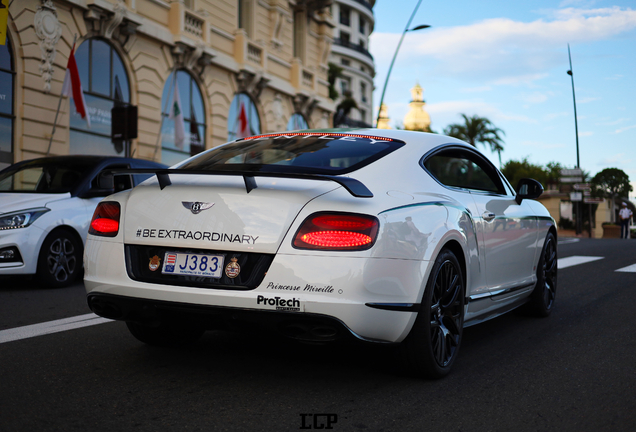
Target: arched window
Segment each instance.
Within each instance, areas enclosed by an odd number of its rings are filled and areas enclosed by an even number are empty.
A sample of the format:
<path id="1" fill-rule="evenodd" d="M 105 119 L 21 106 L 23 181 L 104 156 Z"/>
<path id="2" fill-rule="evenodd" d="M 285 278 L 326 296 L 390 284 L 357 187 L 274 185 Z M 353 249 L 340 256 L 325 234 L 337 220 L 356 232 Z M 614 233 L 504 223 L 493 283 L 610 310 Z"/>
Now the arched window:
<path id="1" fill-rule="evenodd" d="M 174 80 L 174 73 L 170 74 L 163 89 L 162 102 L 163 117 L 162 128 L 162 151 L 161 162 L 169 165 L 173 165 L 204 150 L 205 148 L 206 127 L 205 123 L 206 119 L 202 94 L 195 79 L 186 70 L 178 70 Z M 179 125 L 180 120 L 178 115 L 170 115 L 175 109 L 175 87 L 179 96 L 178 111 L 182 116 L 183 124 Z"/>
<path id="2" fill-rule="evenodd" d="M 130 104 L 130 89 L 128 77 L 122 61 L 116 50 L 106 40 L 96 39 L 90 39 L 83 42 L 76 50 L 75 55 L 91 125 L 89 129 L 86 121 L 75 111 L 75 105 L 71 103 L 70 128 L 70 154 L 118 155 L 123 156 L 127 154 L 126 143 L 113 144 L 111 140 L 111 110 L 117 103 Z"/>
<path id="3" fill-rule="evenodd" d="M 308 124 L 306 120 L 302 114 L 298 113 L 294 113 L 288 122 L 286 130 L 290 131 L 295 130 L 299 130 L 308 129 Z"/>
<path id="4" fill-rule="evenodd" d="M 11 45 L 11 41 L 7 35 L 5 45 L 0 45 L 0 170 L 13 163 L 13 122 L 15 117 L 13 107 L 14 106 L 13 99 L 14 79 L 15 73 Z"/>
<path id="5" fill-rule="evenodd" d="M 228 122 L 228 140 L 232 141 L 236 139 L 256 135 L 261 133 L 260 126 L 260 120 L 256 106 L 249 96 L 243 92 L 235 96 L 230 106 Z"/>

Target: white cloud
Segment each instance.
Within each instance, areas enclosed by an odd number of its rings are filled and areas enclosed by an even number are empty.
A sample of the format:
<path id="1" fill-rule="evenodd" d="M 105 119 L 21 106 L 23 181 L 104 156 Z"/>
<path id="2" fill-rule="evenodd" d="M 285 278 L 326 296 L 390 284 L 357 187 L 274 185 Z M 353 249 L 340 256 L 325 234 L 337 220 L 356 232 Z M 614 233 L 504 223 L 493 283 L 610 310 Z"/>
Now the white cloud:
<path id="1" fill-rule="evenodd" d="M 614 132 L 617 134 L 636 128 L 636 125 L 632 125 L 630 126 L 618 129 Z"/>
<path id="2" fill-rule="evenodd" d="M 598 97 L 586 97 L 588 98 L 583 98 L 577 101 L 577 103 L 582 104 L 589 103 L 598 100 L 602 99 Z"/>
<path id="3" fill-rule="evenodd" d="M 600 160 L 597 164 L 598 166 L 609 167 L 616 167 L 627 164 L 631 164 L 631 159 L 628 159 L 624 153 L 620 153 Z"/>
<path id="4" fill-rule="evenodd" d="M 568 116 L 572 114 L 568 112 L 560 112 L 558 113 L 551 113 L 544 116 L 544 120 L 546 121 L 550 121 L 558 118 Z"/>
<path id="5" fill-rule="evenodd" d="M 608 118 L 607 121 L 606 121 L 595 123 L 596 126 L 613 126 L 618 125 L 627 121 L 631 119 L 628 118 L 621 118 L 611 121 L 610 122 Z"/>
<path id="6" fill-rule="evenodd" d="M 426 108 L 428 112 L 438 118 L 444 115 L 452 114 L 457 119 L 450 122 L 461 121 L 460 112 L 469 116 L 478 115 L 481 117 L 486 117 L 494 123 L 505 120 L 517 121 L 521 122 L 534 124 L 538 123 L 536 119 L 523 115 L 518 115 L 510 113 L 505 113 L 493 105 L 482 101 L 459 100 L 457 101 L 449 101 L 427 104 Z"/>
<path id="7" fill-rule="evenodd" d="M 481 86 L 479 87 L 467 88 L 463 88 L 459 90 L 460 92 L 469 93 L 485 92 L 493 90 L 491 86 Z"/>
<path id="8" fill-rule="evenodd" d="M 548 100 L 549 92 L 547 95 L 546 93 L 534 92 L 535 93 L 527 94 L 523 94 L 521 97 L 523 101 L 529 103 L 533 104 L 537 104 L 542 103 Z"/>
<path id="9" fill-rule="evenodd" d="M 574 48 L 577 43 L 605 40 L 636 28 L 636 10 L 617 7 L 590 9 L 564 8 L 545 12 L 547 18 L 528 22 L 521 22 L 506 18 L 487 19 L 470 25 L 430 29 L 419 32 L 408 33 L 401 48 L 401 53 L 409 53 L 398 57 L 398 62 L 417 63 L 420 57 L 423 64 L 431 64 L 436 60 L 435 68 L 446 75 L 468 77 L 478 80 L 490 79 L 492 83 L 513 85 L 530 84 L 547 76 L 545 71 L 555 66 L 564 65 L 564 51 L 568 43 Z M 373 33 L 370 46 L 375 59 L 391 59 L 401 34 Z"/>
<path id="10" fill-rule="evenodd" d="M 594 132 L 588 131 L 584 132 L 579 132 L 578 135 L 580 137 L 586 137 L 594 135 Z"/>
<path id="11" fill-rule="evenodd" d="M 535 149 L 549 149 L 564 148 L 568 147 L 564 144 L 558 143 L 550 143 L 534 141 L 525 141 L 520 143 L 522 146 L 531 147 Z"/>

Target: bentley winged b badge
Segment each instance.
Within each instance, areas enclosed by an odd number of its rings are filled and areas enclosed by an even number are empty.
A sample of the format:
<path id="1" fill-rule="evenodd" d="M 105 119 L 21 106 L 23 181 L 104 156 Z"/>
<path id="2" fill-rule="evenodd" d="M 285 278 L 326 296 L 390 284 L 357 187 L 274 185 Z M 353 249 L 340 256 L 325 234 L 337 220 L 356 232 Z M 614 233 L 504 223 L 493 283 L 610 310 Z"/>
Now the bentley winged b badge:
<path id="1" fill-rule="evenodd" d="M 189 202 L 183 201 L 182 204 L 186 209 L 190 210 L 193 214 L 197 214 L 204 210 L 206 210 L 210 208 L 215 204 L 213 203 L 199 202 Z"/>

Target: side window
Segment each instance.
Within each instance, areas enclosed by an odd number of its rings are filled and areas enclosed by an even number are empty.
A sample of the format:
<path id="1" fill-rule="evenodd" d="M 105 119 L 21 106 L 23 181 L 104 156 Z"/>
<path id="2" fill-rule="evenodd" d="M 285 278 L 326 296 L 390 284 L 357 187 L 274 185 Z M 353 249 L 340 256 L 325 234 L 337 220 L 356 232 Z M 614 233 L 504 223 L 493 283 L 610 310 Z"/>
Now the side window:
<path id="1" fill-rule="evenodd" d="M 474 154 L 464 150 L 459 149 L 457 150 L 448 150 L 442 151 L 431 156 L 424 161 L 424 166 L 429 173 L 441 183 L 445 186 L 496 193 L 501 194 L 506 194 L 504 187 L 496 171 L 488 164 L 483 160 Z"/>

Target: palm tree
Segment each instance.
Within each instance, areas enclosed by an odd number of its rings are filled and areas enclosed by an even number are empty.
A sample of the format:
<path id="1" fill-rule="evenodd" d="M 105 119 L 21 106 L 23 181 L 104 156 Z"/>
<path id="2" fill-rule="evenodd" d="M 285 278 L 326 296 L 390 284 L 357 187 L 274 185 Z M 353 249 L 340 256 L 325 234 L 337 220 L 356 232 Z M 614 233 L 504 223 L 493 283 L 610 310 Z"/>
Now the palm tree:
<path id="1" fill-rule="evenodd" d="M 500 167 L 501 165 L 501 153 L 503 150 L 503 141 L 500 134 L 506 135 L 502 130 L 496 127 L 486 118 L 477 116 L 469 117 L 464 114 L 461 114 L 464 119 L 464 124 L 453 124 L 449 125 L 444 129 L 444 133 L 449 136 L 457 138 L 466 142 L 476 147 L 478 143 L 488 145 L 492 151 L 498 153 Z"/>

